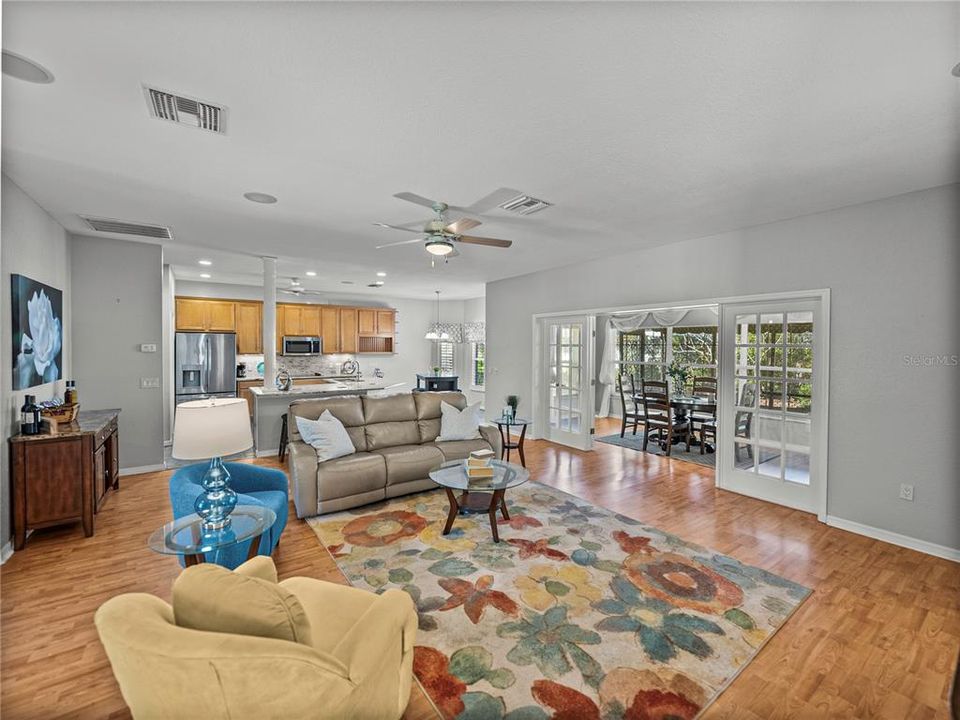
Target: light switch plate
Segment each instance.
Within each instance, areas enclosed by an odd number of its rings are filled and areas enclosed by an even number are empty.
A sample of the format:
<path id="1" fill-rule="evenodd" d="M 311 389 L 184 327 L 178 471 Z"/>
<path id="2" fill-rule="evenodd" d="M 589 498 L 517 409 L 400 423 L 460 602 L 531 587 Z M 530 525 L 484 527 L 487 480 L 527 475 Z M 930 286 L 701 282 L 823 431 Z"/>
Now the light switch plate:
<path id="1" fill-rule="evenodd" d="M 160 378 L 156 377 L 141 377 L 140 380 L 140 385 L 141 389 L 154 389 L 160 387 Z"/>
<path id="2" fill-rule="evenodd" d="M 145 343 L 140 345 L 140 351 L 143 353 L 153 353 L 157 352 L 157 344 L 153 343 Z"/>

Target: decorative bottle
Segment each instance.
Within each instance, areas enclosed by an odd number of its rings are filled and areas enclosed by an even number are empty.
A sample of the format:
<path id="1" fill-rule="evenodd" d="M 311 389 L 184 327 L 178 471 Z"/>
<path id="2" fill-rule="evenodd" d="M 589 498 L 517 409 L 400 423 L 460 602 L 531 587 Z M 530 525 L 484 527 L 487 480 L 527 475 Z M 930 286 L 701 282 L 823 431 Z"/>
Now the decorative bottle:
<path id="1" fill-rule="evenodd" d="M 69 379 L 66 383 L 66 387 L 64 397 L 64 404 L 71 405 L 78 403 L 78 398 L 75 381 Z"/>
<path id="2" fill-rule="evenodd" d="M 40 408 L 35 403 L 35 395 L 25 395 L 25 400 L 24 404 L 21 408 L 21 423 L 20 430 L 22 435 L 37 435 L 40 431 Z"/>

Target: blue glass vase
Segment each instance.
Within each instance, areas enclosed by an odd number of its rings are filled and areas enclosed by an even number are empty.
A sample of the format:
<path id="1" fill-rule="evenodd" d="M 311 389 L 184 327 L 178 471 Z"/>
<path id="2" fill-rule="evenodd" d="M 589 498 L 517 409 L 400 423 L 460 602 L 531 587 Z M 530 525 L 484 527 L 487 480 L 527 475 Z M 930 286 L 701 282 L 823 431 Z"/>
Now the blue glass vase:
<path id="1" fill-rule="evenodd" d="M 203 530 L 208 532 L 222 530 L 230 526 L 231 521 L 229 516 L 237 505 L 237 494 L 229 485 L 230 476 L 220 457 L 211 458 L 210 464 L 201 481 L 203 492 L 197 498 L 195 502 L 195 511 L 203 520 Z"/>

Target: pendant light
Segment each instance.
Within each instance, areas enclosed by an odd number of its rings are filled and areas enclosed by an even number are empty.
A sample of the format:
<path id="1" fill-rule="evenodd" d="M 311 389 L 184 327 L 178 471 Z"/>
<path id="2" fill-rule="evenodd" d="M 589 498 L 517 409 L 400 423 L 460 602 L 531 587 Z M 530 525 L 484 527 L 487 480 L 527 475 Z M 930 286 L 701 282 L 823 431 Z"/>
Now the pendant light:
<path id="1" fill-rule="evenodd" d="M 447 341 L 451 339 L 448 333 L 442 330 L 440 320 L 440 290 L 436 290 L 437 304 L 437 320 L 435 324 L 430 327 L 424 337 L 425 339 L 435 341 Z"/>

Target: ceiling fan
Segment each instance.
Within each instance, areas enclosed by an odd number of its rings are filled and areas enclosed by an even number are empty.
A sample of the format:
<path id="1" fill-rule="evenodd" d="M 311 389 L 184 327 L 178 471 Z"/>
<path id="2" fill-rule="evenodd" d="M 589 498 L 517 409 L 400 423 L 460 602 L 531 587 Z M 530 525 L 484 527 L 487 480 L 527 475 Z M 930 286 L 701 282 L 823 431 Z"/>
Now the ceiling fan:
<path id="1" fill-rule="evenodd" d="M 325 294 L 318 291 L 304 289 L 298 277 L 292 277 L 290 280 L 290 285 L 286 288 L 278 288 L 278 292 L 298 297 L 303 296 L 321 296 Z"/>
<path id="2" fill-rule="evenodd" d="M 466 235 L 462 233 L 482 224 L 480 221 L 465 217 L 448 223 L 443 214 L 451 208 L 460 211 L 467 211 L 467 209 L 428 199 L 413 193 L 405 192 L 395 194 L 394 197 L 429 207 L 436 213 L 436 217 L 428 222 L 420 229 L 412 227 L 382 223 L 373 223 L 379 227 L 413 233 L 424 236 L 413 239 L 377 246 L 377 249 L 421 242 L 430 254 L 439 257 L 450 256 L 456 252 L 456 243 L 483 245 L 492 247 L 509 248 L 513 241 Z"/>

